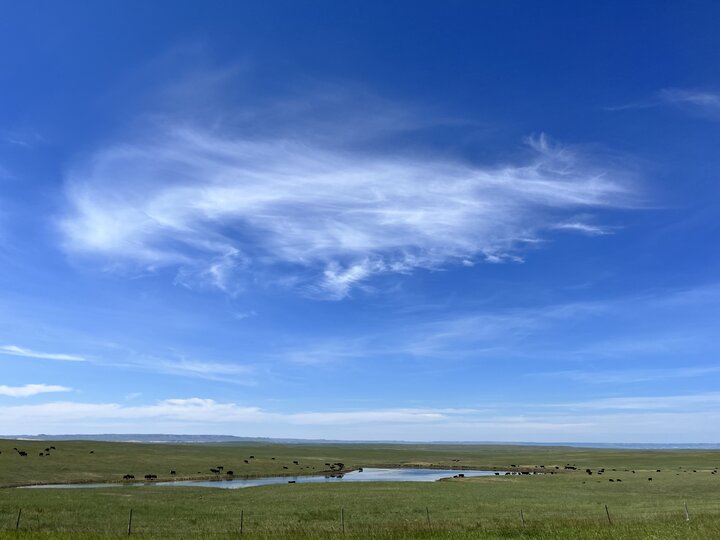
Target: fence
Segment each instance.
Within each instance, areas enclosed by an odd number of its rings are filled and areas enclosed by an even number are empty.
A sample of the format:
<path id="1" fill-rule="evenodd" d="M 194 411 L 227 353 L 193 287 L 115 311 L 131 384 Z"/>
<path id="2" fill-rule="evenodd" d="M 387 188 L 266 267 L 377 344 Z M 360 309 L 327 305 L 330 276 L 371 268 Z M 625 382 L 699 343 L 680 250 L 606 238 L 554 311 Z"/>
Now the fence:
<path id="1" fill-rule="evenodd" d="M 294 512 L 261 509 L 209 512 L 190 514 L 186 512 L 154 514 L 151 508 L 117 508 L 100 516 L 88 513 L 83 523 L 81 514 L 75 512 L 69 521 L 62 522 L 57 515 L 40 507 L 19 508 L 12 515 L 12 523 L 2 526 L 4 530 L 93 534 L 100 536 L 140 536 L 149 535 L 170 536 L 220 534 L 281 534 L 296 533 L 326 535 L 358 534 L 380 531 L 406 533 L 414 531 L 474 531 L 513 527 L 521 531 L 528 527 L 549 525 L 584 527 L 609 527 L 647 523 L 688 523 L 696 517 L 690 513 L 690 506 L 684 501 L 673 511 L 659 510 L 654 506 L 627 509 L 623 507 L 613 508 L 606 504 L 587 505 L 574 509 L 567 508 L 551 516 L 546 509 L 537 510 L 531 507 L 506 508 L 502 511 L 479 508 L 475 510 L 426 506 L 399 510 L 387 509 L 371 511 L 343 507 L 310 509 Z M 698 518 L 710 517 L 715 524 L 719 514 L 703 510 Z"/>

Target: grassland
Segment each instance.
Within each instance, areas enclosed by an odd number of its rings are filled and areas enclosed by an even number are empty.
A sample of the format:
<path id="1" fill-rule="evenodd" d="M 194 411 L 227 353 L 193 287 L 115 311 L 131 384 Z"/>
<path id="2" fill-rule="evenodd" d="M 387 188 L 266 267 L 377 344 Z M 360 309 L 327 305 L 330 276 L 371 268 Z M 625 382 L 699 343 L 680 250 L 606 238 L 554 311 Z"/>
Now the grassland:
<path id="1" fill-rule="evenodd" d="M 209 468 L 222 465 L 240 477 L 285 474 L 314 474 L 327 469 L 326 463 L 343 462 L 347 468 L 366 466 L 421 466 L 540 470 L 551 471 L 555 474 L 454 479 L 431 483 L 286 484 L 235 490 L 127 486 L 97 489 L 0 489 L 0 538 L 93 538 L 126 535 L 129 510 L 133 508 L 133 534 L 146 538 L 237 538 L 243 512 L 243 535 L 252 538 L 331 538 L 342 534 L 341 508 L 344 514 L 345 536 L 359 538 L 720 538 L 720 473 L 712 474 L 720 462 L 720 451 L 634 451 L 505 446 L 382 445 L 287 445 L 263 444 L 166 445 L 84 442 L 52 442 L 0 441 L 0 486 L 47 482 L 116 482 L 125 474 L 157 474 L 159 480 L 170 479 L 170 469 L 182 478 L 212 478 Z M 49 456 L 38 456 L 51 444 L 57 447 Z M 19 508 L 23 508 L 19 530 L 14 531 Z M 28 452 L 26 457 L 19 456 L 12 447 Z M 691 520 L 686 521 L 685 503 Z M 578 470 L 564 470 L 568 464 Z"/>

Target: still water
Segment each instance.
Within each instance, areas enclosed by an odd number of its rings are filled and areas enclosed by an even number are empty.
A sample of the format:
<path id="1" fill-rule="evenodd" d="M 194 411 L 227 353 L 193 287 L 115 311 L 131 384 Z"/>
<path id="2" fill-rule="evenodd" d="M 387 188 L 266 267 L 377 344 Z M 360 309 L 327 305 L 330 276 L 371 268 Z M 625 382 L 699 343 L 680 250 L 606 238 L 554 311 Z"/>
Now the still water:
<path id="1" fill-rule="evenodd" d="M 328 476 L 315 475 L 299 476 L 282 476 L 248 479 L 194 480 L 146 483 L 106 484 L 62 484 L 27 486 L 29 488 L 97 488 L 152 485 L 162 487 L 205 487 L 229 489 L 234 489 L 265 485 L 295 483 L 365 482 L 430 482 L 445 478 L 449 478 L 461 474 L 467 477 L 495 475 L 495 471 L 471 470 L 460 470 L 376 468 L 365 468 L 361 471 L 352 471 L 342 475 Z"/>

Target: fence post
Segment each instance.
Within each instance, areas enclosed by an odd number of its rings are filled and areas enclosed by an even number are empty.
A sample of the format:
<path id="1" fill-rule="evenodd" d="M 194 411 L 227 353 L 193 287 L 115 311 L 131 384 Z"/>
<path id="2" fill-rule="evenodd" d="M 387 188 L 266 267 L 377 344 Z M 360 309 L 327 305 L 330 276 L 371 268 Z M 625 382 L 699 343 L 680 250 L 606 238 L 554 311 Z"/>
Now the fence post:
<path id="1" fill-rule="evenodd" d="M 16 532 L 19 528 L 19 527 L 21 516 L 22 510 L 20 507 L 18 514 L 16 522 Z"/>
<path id="2" fill-rule="evenodd" d="M 684 503 L 685 517 L 686 521 L 690 521 L 689 513 L 688 508 L 686 500 Z"/>
<path id="3" fill-rule="evenodd" d="M 429 511 L 429 509 L 426 505 L 426 514 L 428 528 L 431 525 Z"/>
<path id="4" fill-rule="evenodd" d="M 520 512 L 521 521 L 523 528 L 525 525 L 525 521 L 523 511 L 521 507 Z"/>
<path id="5" fill-rule="evenodd" d="M 612 524 L 612 523 L 608 508 L 607 504 L 605 504 L 605 509 L 608 521 L 611 526 Z"/>
<path id="6" fill-rule="evenodd" d="M 342 531 L 344 535 L 345 532 L 345 525 L 344 512 L 344 508 L 341 507 L 341 514 L 340 512 Z"/>
<path id="7" fill-rule="evenodd" d="M 127 529 L 127 534 L 128 536 L 131 535 L 132 531 L 132 523 L 133 509 L 131 508 L 129 513 L 129 517 Z"/>
<path id="8" fill-rule="evenodd" d="M 240 517 L 240 534 L 244 533 L 243 532 L 244 518 L 244 512 L 245 511 L 241 510 Z"/>

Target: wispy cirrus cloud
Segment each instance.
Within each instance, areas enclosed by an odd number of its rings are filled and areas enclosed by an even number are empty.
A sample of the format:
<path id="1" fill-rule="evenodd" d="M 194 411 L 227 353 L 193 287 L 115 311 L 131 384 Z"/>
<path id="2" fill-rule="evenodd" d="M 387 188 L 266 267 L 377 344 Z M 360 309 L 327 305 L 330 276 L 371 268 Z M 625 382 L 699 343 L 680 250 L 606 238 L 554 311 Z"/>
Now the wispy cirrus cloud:
<path id="1" fill-rule="evenodd" d="M 544 230 L 557 227 L 558 217 L 584 210 L 625 207 L 631 204 L 634 188 L 629 172 L 592 165 L 587 157 L 569 147 L 552 144 L 545 136 L 528 139 L 532 154 L 525 162 L 482 166 L 451 158 L 370 153 L 324 146 L 313 139 L 257 137 L 221 133 L 168 123 L 151 135 L 111 145 L 97 151 L 71 172 L 67 184 L 68 210 L 61 223 L 65 249 L 74 254 L 96 257 L 111 268 L 177 269 L 176 282 L 187 285 L 208 285 L 236 295 L 246 282 L 282 283 L 310 296 L 340 300 L 378 275 L 410 273 L 418 269 L 433 269 L 478 261 L 499 262 L 519 259 L 517 252 L 537 240 Z M 558 227 L 589 233 L 589 225 Z"/>
<path id="2" fill-rule="evenodd" d="M 78 355 L 61 353 L 51 353 L 36 351 L 26 348 L 13 345 L 0 346 L 0 354 L 14 356 L 50 360 L 62 361 L 81 362 L 86 361 L 86 358 Z"/>
<path id="3" fill-rule="evenodd" d="M 26 384 L 28 385 L 14 387 L 5 385 L 0 385 L 0 395 L 12 397 L 28 397 L 44 393 L 67 392 L 72 391 L 72 388 L 57 385 L 37 384 Z"/>
<path id="4" fill-rule="evenodd" d="M 690 112 L 711 118 L 720 118 L 720 92 L 709 90 L 696 89 L 666 88 L 657 92 L 651 97 L 647 99 L 623 105 L 605 107 L 605 110 L 612 111 L 619 111 L 637 109 L 644 109 L 662 106 L 673 106 L 682 108 Z"/>

